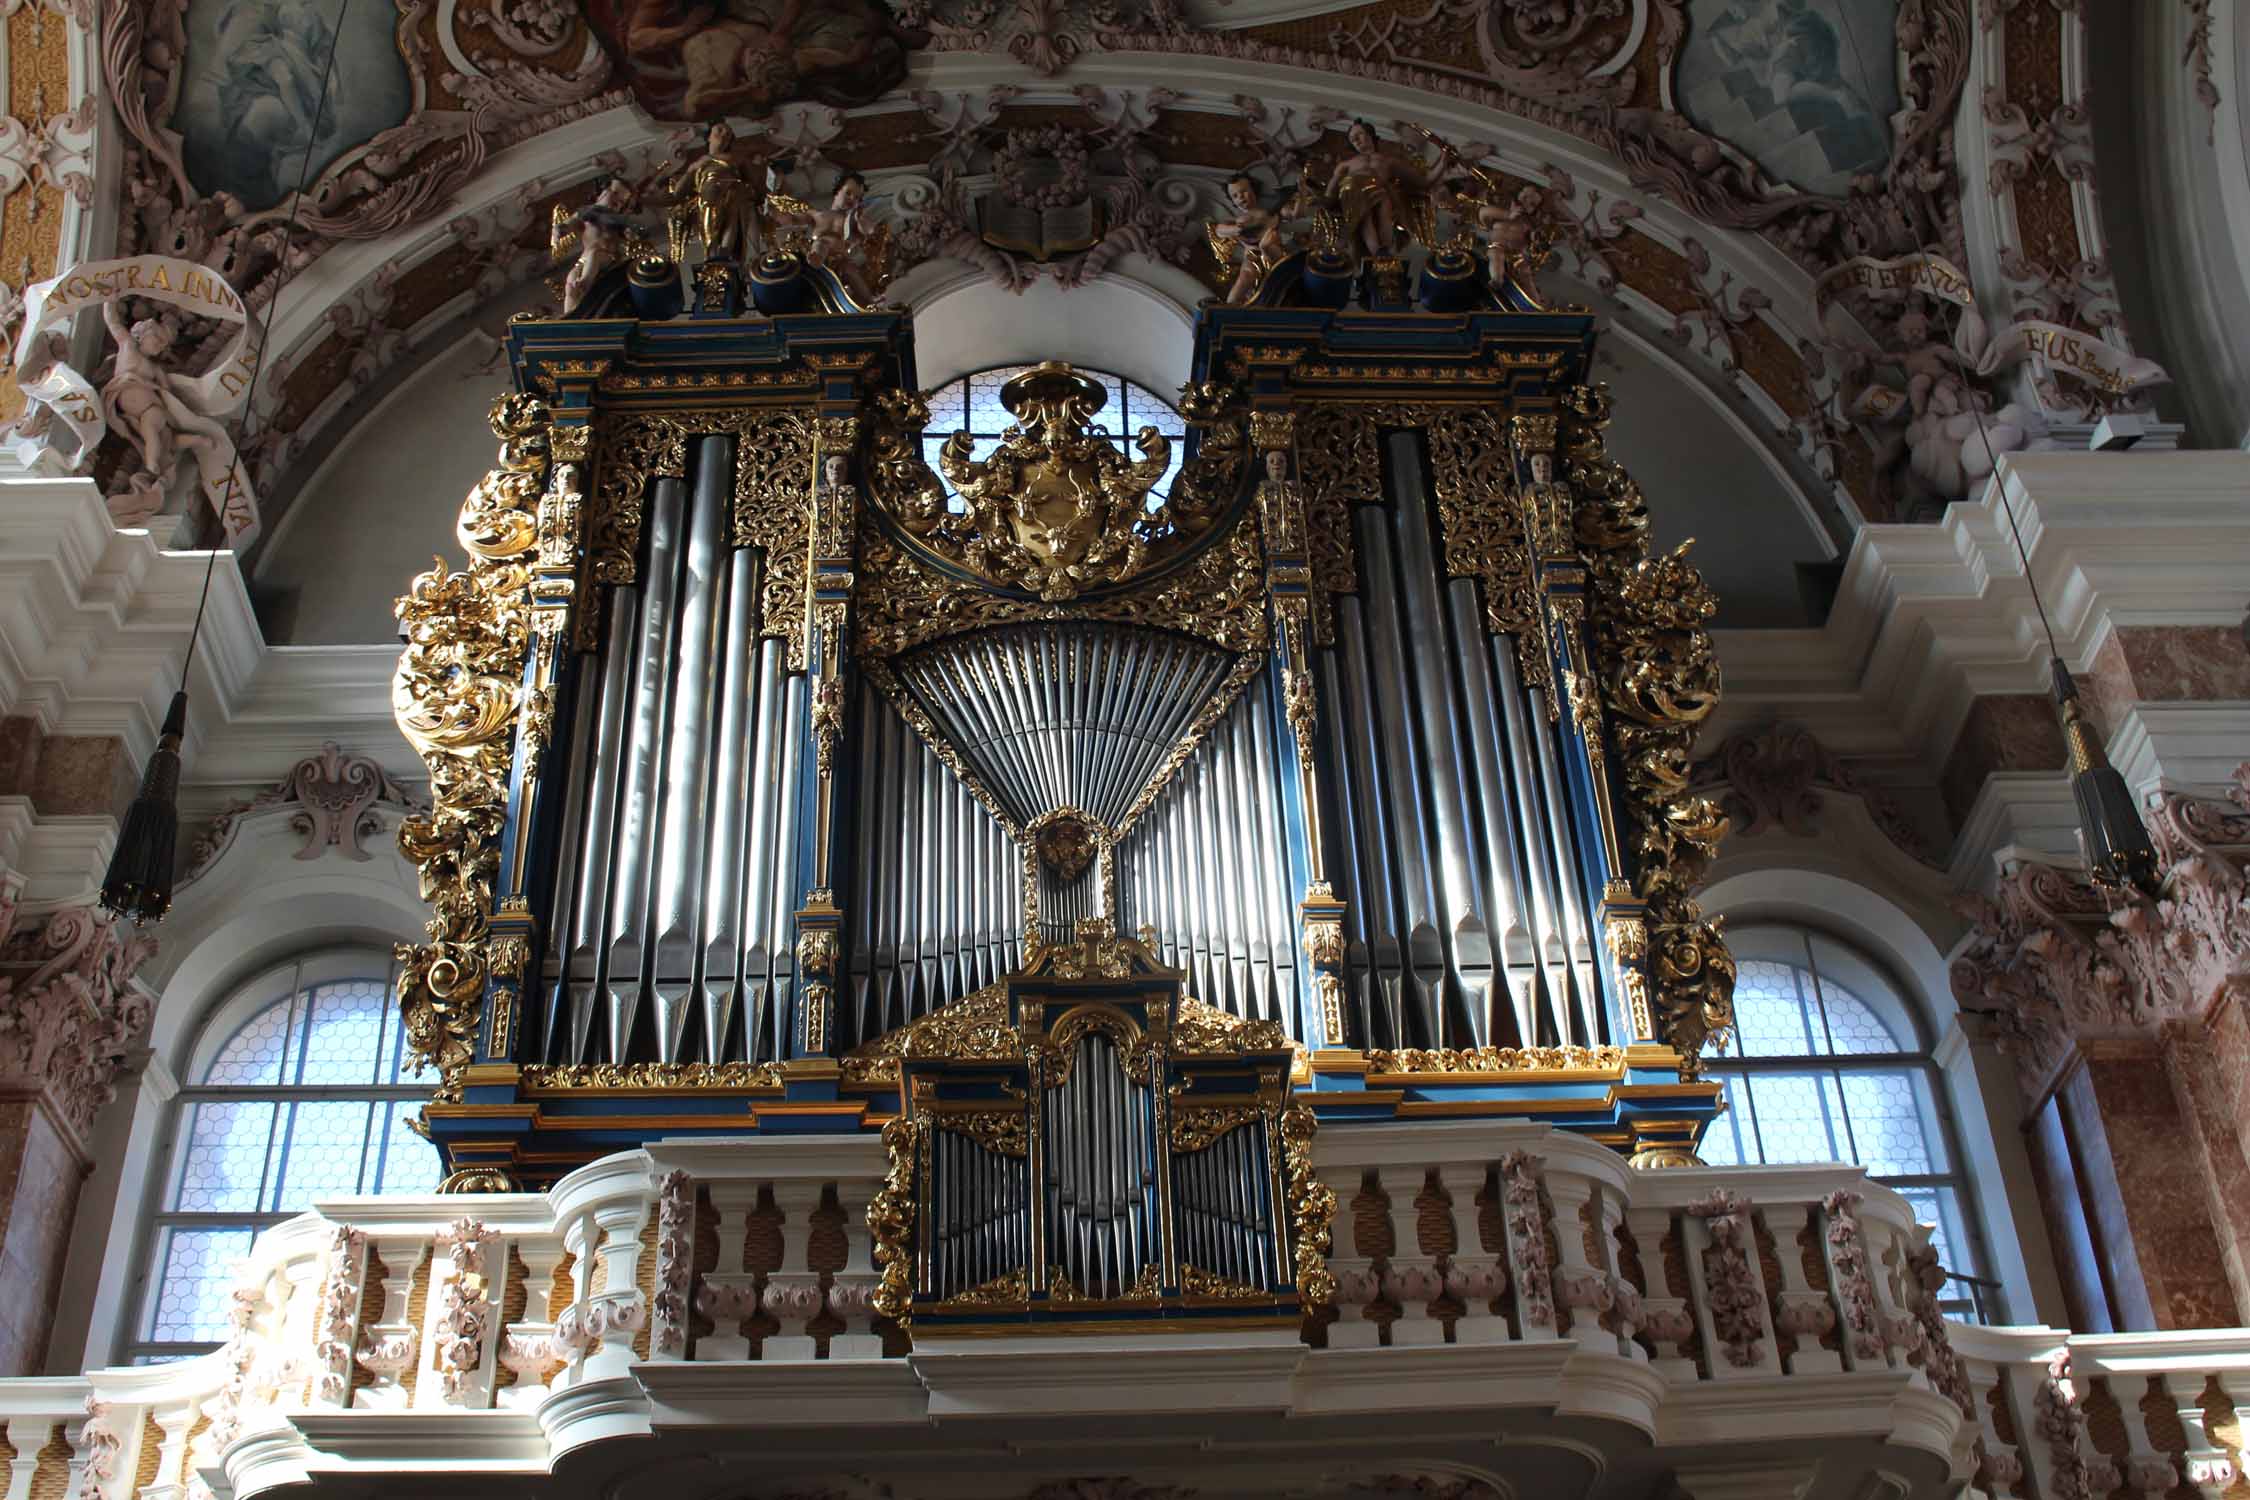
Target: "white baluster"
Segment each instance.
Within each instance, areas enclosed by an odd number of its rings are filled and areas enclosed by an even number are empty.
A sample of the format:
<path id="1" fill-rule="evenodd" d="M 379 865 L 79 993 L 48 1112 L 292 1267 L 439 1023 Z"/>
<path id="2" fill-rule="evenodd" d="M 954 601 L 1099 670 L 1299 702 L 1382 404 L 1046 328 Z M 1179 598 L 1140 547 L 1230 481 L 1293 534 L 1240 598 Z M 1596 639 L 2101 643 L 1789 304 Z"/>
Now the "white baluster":
<path id="1" fill-rule="evenodd" d="M 1822 1340 L 1837 1328 L 1837 1310 L 1829 1292 L 1814 1288 L 1804 1270 L 1805 1247 L 1799 1237 L 1818 1230 L 1808 1204 L 1764 1205 L 1754 1211 L 1773 1240 L 1781 1286 L 1770 1290 L 1775 1296 L 1773 1316 L 1776 1328 L 1792 1337 L 1796 1346 L 1785 1363 L 1791 1374 L 1821 1374 L 1841 1372 L 1843 1362 L 1838 1351 L 1823 1347 Z"/>
<path id="2" fill-rule="evenodd" d="M 835 1186 L 846 1242 L 846 1258 L 843 1266 L 833 1277 L 828 1298 L 832 1310 L 847 1322 L 847 1331 L 830 1335 L 828 1353 L 830 1359 L 869 1359 L 881 1357 L 883 1340 L 873 1329 L 872 1295 L 878 1281 L 872 1260 L 870 1234 L 867 1227 L 865 1212 L 876 1185 L 866 1181 L 851 1182 L 839 1181 Z"/>
<path id="3" fill-rule="evenodd" d="M 1330 1267 L 1336 1279 L 1338 1316 L 1327 1328 L 1328 1347 L 1332 1349 L 1373 1347 L 1380 1343 L 1381 1325 L 1370 1316 L 1379 1291 L 1370 1246 L 1361 1242 L 1354 1201 L 1364 1191 L 1365 1175 L 1362 1168 L 1354 1167 L 1324 1167 L 1319 1175 L 1335 1196 L 1337 1205 L 1332 1227 Z M 1352 1249 L 1345 1254 L 1347 1239 Z M 1349 1309 L 1360 1309 L 1355 1317 Z"/>
<path id="4" fill-rule="evenodd" d="M 189 1437 L 202 1411 L 203 1399 L 199 1394 L 155 1408 L 152 1414 L 159 1432 L 158 1462 L 152 1480 L 140 1490 L 139 1500 L 177 1500 L 185 1494 L 186 1461 Z"/>
<path id="5" fill-rule="evenodd" d="M 1497 1261 L 1483 1249 L 1477 1199 L 1486 1182 L 1487 1168 L 1481 1163 L 1446 1163 L 1438 1168 L 1439 1183 L 1449 1200 L 1455 1231 L 1455 1246 L 1445 1270 L 1446 1289 L 1465 1309 L 1455 1325 L 1455 1343 L 1470 1344 L 1505 1342 L 1509 1336 L 1506 1320 L 1492 1313 L 1492 1303 L 1506 1288 L 1506 1274 Z"/>
<path id="6" fill-rule="evenodd" d="M 1602 1327 L 1600 1318 L 1612 1308 L 1615 1297 L 1608 1265 L 1595 1266 L 1586 1252 L 1586 1215 L 1592 1200 L 1593 1182 L 1570 1171 L 1550 1171 L 1544 1179 L 1552 1206 L 1556 1245 L 1560 1253 L 1555 1272 L 1556 1295 L 1568 1318 L 1567 1334 L 1592 1351 L 1615 1352 L 1615 1337 Z"/>
<path id="7" fill-rule="evenodd" d="M 2162 1391 L 2161 1377 L 2150 1378 L 2112 1373 L 2105 1377 L 2128 1440 L 2123 1472 L 2129 1489 L 2152 1500 L 2169 1492 L 2182 1478 L 2170 1457 L 2156 1449 L 2148 1433 L 2146 1415 L 2141 1406 L 2142 1397 L 2150 1389 Z"/>
<path id="8" fill-rule="evenodd" d="M 2165 1390 L 2177 1413 L 2188 1443 L 2181 1464 L 2186 1480 L 2207 1500 L 2215 1500 L 2232 1486 L 2239 1470 L 2232 1455 L 2212 1438 L 2203 1401 L 2208 1374 L 2200 1371 L 2168 1373 L 2163 1378 Z M 2231 1401 L 2237 1399 L 2224 1374 L 2220 1376 L 2222 1389 Z M 2235 1414 L 2239 1432 L 2245 1416 L 2238 1404 Z"/>
<path id="9" fill-rule="evenodd" d="M 367 1410 L 402 1410 L 410 1400 L 403 1374 L 413 1366 L 418 1349 L 418 1330 L 409 1319 L 408 1305 L 412 1282 L 428 1248 L 427 1237 L 390 1235 L 373 1238 L 370 1249 L 381 1265 L 382 1306 L 378 1320 L 361 1330 L 355 1362 L 372 1377 L 369 1383 L 352 1394 L 352 1407 Z"/>
<path id="10" fill-rule="evenodd" d="M 712 1331 L 697 1339 L 694 1357 L 698 1362 L 745 1360 L 751 1357 L 750 1341 L 742 1326 L 756 1314 L 758 1303 L 756 1277 L 748 1263 L 748 1225 L 758 1206 L 759 1190 L 755 1180 L 727 1179 L 707 1183 L 718 1237 L 718 1257 L 715 1269 L 704 1276 L 698 1295 L 698 1307 L 713 1324 Z"/>
<path id="11" fill-rule="evenodd" d="M 526 1300 L 523 1316 L 503 1330 L 496 1361 L 513 1374 L 513 1381 L 496 1392 L 496 1404 L 504 1408 L 531 1409 L 546 1397 L 548 1377 L 563 1360 L 551 1314 L 556 1274 L 564 1251 L 560 1239 L 540 1234 L 515 1241 L 516 1253 L 525 1269 Z"/>
<path id="12" fill-rule="evenodd" d="M 1625 1221 L 1632 1234 L 1643 1279 L 1639 1325 L 1655 1347 L 1650 1367 L 1673 1381 L 1690 1382 L 1699 1378 L 1695 1363 L 1681 1354 L 1680 1347 L 1693 1332 L 1694 1322 L 1683 1288 L 1671 1287 L 1664 1254 L 1664 1241 L 1674 1222 L 1669 1208 L 1631 1207 L 1626 1210 Z"/>
<path id="13" fill-rule="evenodd" d="M 823 1307 L 819 1275 L 808 1267 L 812 1217 L 822 1203 L 821 1183 L 787 1179 L 772 1184 L 774 1200 L 782 1216 L 783 1253 L 779 1269 L 769 1275 L 763 1296 L 768 1311 L 782 1324 L 779 1332 L 764 1339 L 764 1360 L 810 1360 L 816 1357 L 816 1340 L 805 1328 Z"/>
<path id="14" fill-rule="evenodd" d="M 56 1421 L 52 1416 L 10 1417 L 6 1425 L 7 1441 L 13 1452 L 5 1494 L 0 1500 L 28 1500 L 41 1452 L 51 1440 Z"/>
<path id="15" fill-rule="evenodd" d="M 1424 1168 L 1395 1166 L 1380 1170 L 1381 1186 L 1387 1200 L 1393 1246 L 1382 1277 L 1384 1291 L 1400 1311 L 1389 1327 L 1391 1345 L 1426 1345 L 1443 1343 L 1443 1325 L 1428 1310 L 1442 1289 L 1432 1259 L 1422 1253 L 1419 1243 L 1418 1211 L 1415 1200 L 1425 1185 Z"/>

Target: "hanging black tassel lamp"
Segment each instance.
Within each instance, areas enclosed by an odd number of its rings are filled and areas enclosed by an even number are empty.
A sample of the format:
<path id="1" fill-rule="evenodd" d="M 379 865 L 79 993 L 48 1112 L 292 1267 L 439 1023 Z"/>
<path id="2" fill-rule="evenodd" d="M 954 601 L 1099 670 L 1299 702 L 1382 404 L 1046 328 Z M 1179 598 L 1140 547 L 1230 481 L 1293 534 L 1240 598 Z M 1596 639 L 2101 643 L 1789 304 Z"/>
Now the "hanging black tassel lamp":
<path id="1" fill-rule="evenodd" d="M 177 798 L 188 695 L 183 691 L 175 691 L 161 729 L 158 744 L 144 768 L 140 789 L 125 817 L 98 897 L 103 908 L 119 916 L 146 922 L 160 921 L 170 908 L 179 820 Z"/>
<path id="2" fill-rule="evenodd" d="M 2129 887 L 2153 895 L 2157 885 L 2157 856 L 2125 779 L 2108 761 L 2102 740 L 2086 717 L 2074 682 L 2059 657 L 2052 659 L 2053 691 L 2065 736 L 2068 770 L 2078 810 L 2083 849 L 2090 874 L 2097 884 L 2115 888 Z"/>

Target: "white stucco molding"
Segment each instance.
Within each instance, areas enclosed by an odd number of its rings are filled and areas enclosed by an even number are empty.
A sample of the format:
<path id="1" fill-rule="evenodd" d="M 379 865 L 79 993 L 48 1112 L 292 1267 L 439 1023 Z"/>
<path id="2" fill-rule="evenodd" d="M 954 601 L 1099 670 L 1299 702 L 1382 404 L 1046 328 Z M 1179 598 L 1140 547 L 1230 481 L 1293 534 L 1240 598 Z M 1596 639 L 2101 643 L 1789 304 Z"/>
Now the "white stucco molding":
<path id="1" fill-rule="evenodd" d="M 2066 666 L 2083 671 L 2117 626 L 2240 626 L 2250 601 L 2250 455 L 2209 451 L 2149 454 L 2033 453 L 2004 456 L 1998 482 L 1977 499 L 1953 505 L 1938 526 L 1872 525 L 1854 542 L 1831 617 L 1818 629 L 1716 632 L 1727 694 L 1706 730 L 1706 751 L 1738 728 L 1776 718 L 1808 726 L 1830 749 L 1863 764 L 1936 777 L 1978 695 L 2047 692 L 2047 644 L 2001 500 L 2011 505 Z M 2145 744 L 2127 744 L 2135 786 L 2204 784 L 2194 770 L 2211 765 L 2208 749 L 2165 740 L 2164 729 L 2179 716 L 2143 712 Z M 2214 730 L 2207 717 L 2191 721 L 2200 741 Z"/>

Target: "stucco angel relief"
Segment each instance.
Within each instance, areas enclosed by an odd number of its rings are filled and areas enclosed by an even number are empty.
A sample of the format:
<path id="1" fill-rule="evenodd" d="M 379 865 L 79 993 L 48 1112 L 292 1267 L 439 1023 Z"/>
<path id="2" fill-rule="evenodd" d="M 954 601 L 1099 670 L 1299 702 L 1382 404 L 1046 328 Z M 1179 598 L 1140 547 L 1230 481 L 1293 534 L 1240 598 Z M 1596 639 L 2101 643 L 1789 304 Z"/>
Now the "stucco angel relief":
<path id="1" fill-rule="evenodd" d="M 641 106 L 660 120 L 707 120 L 733 115 L 760 117 L 791 100 L 809 99 L 839 107 L 866 105 L 905 79 L 908 52 L 927 41 L 926 34 L 903 28 L 883 0 L 583 0 L 589 21 Z"/>

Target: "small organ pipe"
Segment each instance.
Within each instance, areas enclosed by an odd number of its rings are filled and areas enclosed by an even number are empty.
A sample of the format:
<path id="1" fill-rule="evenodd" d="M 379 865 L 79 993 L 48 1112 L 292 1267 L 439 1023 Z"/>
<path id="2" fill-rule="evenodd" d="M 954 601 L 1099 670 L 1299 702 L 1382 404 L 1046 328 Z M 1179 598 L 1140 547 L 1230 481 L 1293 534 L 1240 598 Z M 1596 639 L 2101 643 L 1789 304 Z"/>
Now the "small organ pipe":
<path id="1" fill-rule="evenodd" d="M 766 917 L 775 873 L 773 863 L 781 790 L 778 764 L 783 740 L 791 729 L 782 719 L 783 642 L 767 636 L 757 641 L 757 736 L 751 752 L 751 810 L 742 857 L 746 870 L 738 930 L 742 954 L 738 967 L 744 981 L 746 1050 L 752 1061 L 764 1056 L 761 1026 L 770 997 L 771 954 L 766 941 Z"/>
<path id="2" fill-rule="evenodd" d="M 756 550 L 739 547 L 727 558 L 726 617 L 719 639 L 719 653 L 724 665 L 720 682 L 714 787 L 705 858 L 708 880 L 701 934 L 705 1060 L 725 1061 L 727 1040 L 739 991 L 741 898 L 745 873 L 743 851 L 752 796 L 754 725 L 761 704 L 757 695 L 757 627 L 761 571 Z"/>
<path id="3" fill-rule="evenodd" d="M 569 961 L 570 1025 L 565 1061 L 590 1061 L 592 1019 L 605 978 L 605 929 L 630 703 L 630 674 L 635 659 L 630 644 L 640 619 L 639 587 L 622 585 L 612 588 L 603 650 L 601 704 L 592 769 Z"/>

